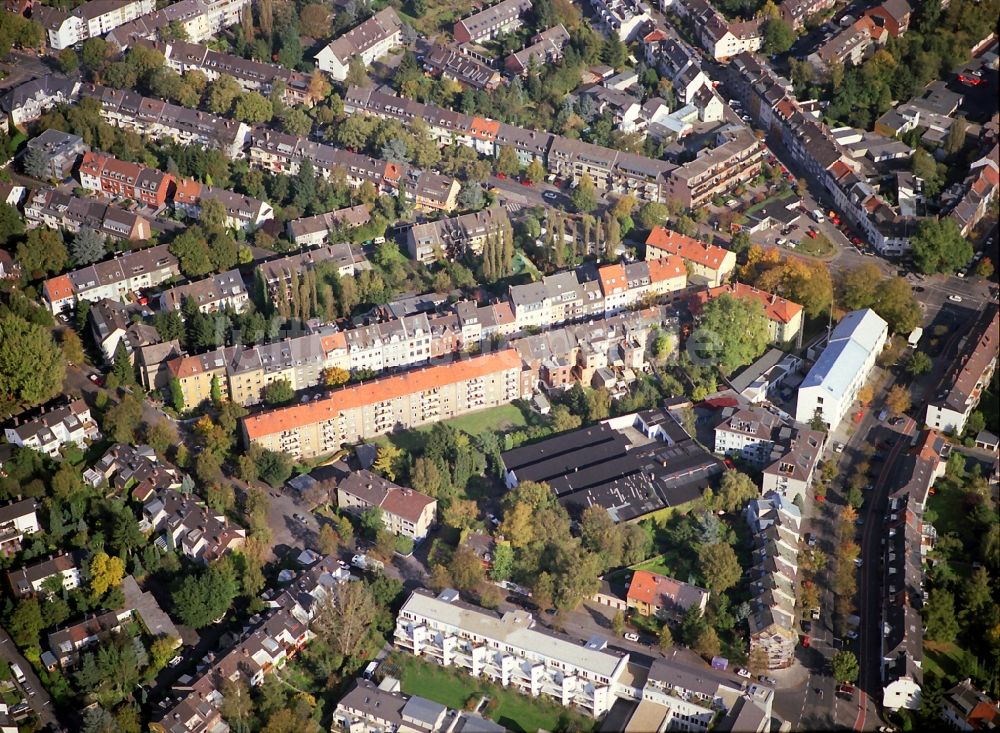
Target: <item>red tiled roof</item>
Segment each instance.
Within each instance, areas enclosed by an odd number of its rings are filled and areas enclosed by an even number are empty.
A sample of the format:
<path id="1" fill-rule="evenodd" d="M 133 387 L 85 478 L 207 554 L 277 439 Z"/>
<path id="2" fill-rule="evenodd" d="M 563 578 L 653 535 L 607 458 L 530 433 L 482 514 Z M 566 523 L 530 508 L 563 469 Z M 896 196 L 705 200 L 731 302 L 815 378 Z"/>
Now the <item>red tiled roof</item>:
<path id="1" fill-rule="evenodd" d="M 767 292 L 742 283 L 733 283 L 698 292 L 694 296 L 694 310 L 699 310 L 706 303 L 725 294 L 738 298 L 751 298 L 761 303 L 769 320 L 787 324 L 802 311 L 802 306 L 796 303 Z"/>
<path id="2" fill-rule="evenodd" d="M 669 229 L 660 226 L 653 228 L 645 244 L 697 263 L 710 269 L 717 270 L 721 267 L 729 250 L 697 240 Z"/>
<path id="3" fill-rule="evenodd" d="M 470 134 L 475 137 L 479 137 L 492 140 L 495 139 L 499 131 L 499 122 L 487 118 L 479 117 L 474 117 L 470 126 Z"/>
<path id="4" fill-rule="evenodd" d="M 678 277 L 686 277 L 687 273 L 683 258 L 676 255 L 671 255 L 667 257 L 647 261 L 648 268 L 651 282 L 659 282 L 672 279 Z"/>
<path id="5" fill-rule="evenodd" d="M 72 282 L 68 275 L 64 274 L 48 279 L 43 286 L 46 298 L 51 304 L 73 296 L 73 287 Z"/>
<path id="6" fill-rule="evenodd" d="M 521 360 L 516 350 L 508 349 L 501 352 L 484 355 L 461 361 L 426 368 L 340 389 L 332 393 L 325 399 L 264 412 L 244 418 L 244 426 L 249 440 L 276 433 L 332 419 L 348 410 L 372 404 L 391 400 L 410 394 L 487 375 L 499 371 L 521 367 Z"/>
<path id="7" fill-rule="evenodd" d="M 665 595 L 671 598 L 676 596 L 680 587 L 680 583 L 673 579 L 647 571 L 638 570 L 634 573 L 627 592 L 627 598 L 648 604 L 659 608 L 662 604 L 661 598 Z"/>
<path id="8" fill-rule="evenodd" d="M 602 290 L 605 296 L 627 289 L 628 285 L 628 281 L 624 270 L 624 266 L 620 264 L 602 266 L 598 272 Z"/>

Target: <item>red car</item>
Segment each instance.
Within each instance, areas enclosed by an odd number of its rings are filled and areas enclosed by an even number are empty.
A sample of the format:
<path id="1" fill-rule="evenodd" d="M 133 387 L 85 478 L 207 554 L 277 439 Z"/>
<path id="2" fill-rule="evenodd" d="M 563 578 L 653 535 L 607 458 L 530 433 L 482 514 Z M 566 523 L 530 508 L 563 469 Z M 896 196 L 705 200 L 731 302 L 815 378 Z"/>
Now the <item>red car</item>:
<path id="1" fill-rule="evenodd" d="M 526 179 L 523 179 L 519 182 L 524 186 L 529 187 L 533 186 L 533 184 L 530 180 Z"/>
<path id="2" fill-rule="evenodd" d="M 959 74 L 959 81 L 963 84 L 974 87 L 979 85 L 983 81 L 981 72 L 977 71 Z"/>
<path id="3" fill-rule="evenodd" d="M 811 644 L 811 639 L 809 635 L 803 635 L 802 640 L 802 647 L 805 648 L 809 648 Z"/>
<path id="4" fill-rule="evenodd" d="M 815 239 L 817 235 L 816 231 L 812 229 L 808 229 L 806 233 L 809 237 Z"/>
<path id="5" fill-rule="evenodd" d="M 496 174 L 496 177 L 501 180 L 505 180 L 507 179 L 507 175 L 501 172 Z"/>

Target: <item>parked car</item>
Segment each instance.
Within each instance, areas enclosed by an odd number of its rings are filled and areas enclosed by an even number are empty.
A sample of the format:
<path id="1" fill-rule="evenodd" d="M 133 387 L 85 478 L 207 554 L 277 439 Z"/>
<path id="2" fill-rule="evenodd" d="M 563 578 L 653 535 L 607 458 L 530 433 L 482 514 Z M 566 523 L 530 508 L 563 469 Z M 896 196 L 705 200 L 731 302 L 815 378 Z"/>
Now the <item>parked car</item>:
<path id="1" fill-rule="evenodd" d="M 638 642 L 640 638 L 638 634 L 634 632 L 628 632 L 623 635 L 625 639 L 631 642 Z"/>
<path id="2" fill-rule="evenodd" d="M 963 301 L 962 297 L 958 295 L 953 294 L 948 296 L 949 301 L 957 303 L 959 303 L 963 302 Z"/>
<path id="3" fill-rule="evenodd" d="M 734 671 L 737 675 L 748 679 L 751 677 L 750 673 L 747 669 L 743 668 L 738 668 Z"/>

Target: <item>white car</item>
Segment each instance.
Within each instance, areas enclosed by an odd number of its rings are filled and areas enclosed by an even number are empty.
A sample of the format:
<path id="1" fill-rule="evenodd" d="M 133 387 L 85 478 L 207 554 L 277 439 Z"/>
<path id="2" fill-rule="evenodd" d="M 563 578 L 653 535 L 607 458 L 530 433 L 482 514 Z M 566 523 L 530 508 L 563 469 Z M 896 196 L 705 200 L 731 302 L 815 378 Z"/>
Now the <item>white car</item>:
<path id="1" fill-rule="evenodd" d="M 737 668 L 735 671 L 737 675 L 748 679 L 751 677 L 750 673 L 747 669 L 743 668 Z"/>
<path id="2" fill-rule="evenodd" d="M 631 642 L 638 642 L 640 638 L 638 634 L 633 632 L 628 632 L 623 635 L 625 639 Z"/>
<path id="3" fill-rule="evenodd" d="M 863 559 L 859 557 L 854 559 L 854 563 L 858 568 L 862 567 L 863 563 Z"/>
<path id="4" fill-rule="evenodd" d="M 953 294 L 948 296 L 949 301 L 956 302 L 954 303 L 959 303 L 963 302 L 963 301 L 962 297 L 958 295 Z"/>
<path id="5" fill-rule="evenodd" d="M 843 453 L 844 449 L 844 445 L 841 443 L 835 443 L 833 449 L 835 453 Z"/>

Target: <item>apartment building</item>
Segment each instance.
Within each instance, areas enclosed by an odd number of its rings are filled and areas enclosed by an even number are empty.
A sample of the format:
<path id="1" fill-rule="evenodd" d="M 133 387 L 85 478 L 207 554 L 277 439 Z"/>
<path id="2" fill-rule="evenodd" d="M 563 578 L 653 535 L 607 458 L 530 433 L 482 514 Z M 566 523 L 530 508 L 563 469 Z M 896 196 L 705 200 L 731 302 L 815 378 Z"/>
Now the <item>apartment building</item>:
<path id="1" fill-rule="evenodd" d="M 799 548 L 801 515 L 798 509 L 790 500 L 775 494 L 765 494 L 762 498 L 751 501 L 747 508 L 747 520 L 754 537 L 751 574 L 751 613 L 748 619 L 750 635 L 750 652 L 760 649 L 766 654 L 768 670 L 788 668 L 794 661 L 794 652 L 799 640 L 796 598 L 797 559 Z"/>
<path id="2" fill-rule="evenodd" d="M 867 10 L 865 15 L 881 27 L 885 28 L 892 37 L 899 37 L 908 31 L 912 13 L 912 9 L 907 0 L 887 0 L 881 4 Z"/>
<path id="3" fill-rule="evenodd" d="M 246 530 L 230 522 L 226 516 L 211 511 L 195 497 L 167 488 L 154 493 L 143 505 L 142 514 L 145 527 L 160 535 L 169 549 L 179 551 L 189 559 L 206 565 L 243 546 L 246 536 Z"/>
<path id="4" fill-rule="evenodd" d="M 71 47 L 88 39 L 101 37 L 118 27 L 154 11 L 156 6 L 154 0 L 90 0 L 68 12 L 52 7 L 45 7 L 43 12 L 33 16 L 47 32 L 49 46 L 56 51 Z"/>
<path id="5" fill-rule="evenodd" d="M 287 225 L 287 233 L 292 242 L 301 247 L 317 246 L 328 242 L 333 234 L 342 230 L 348 230 L 363 226 L 370 222 L 370 209 L 366 204 L 359 205 L 317 215 L 290 220 Z"/>
<path id="6" fill-rule="evenodd" d="M 318 456 L 340 449 L 342 445 L 381 435 L 396 429 L 405 429 L 508 403 L 525 395 L 521 379 L 521 361 L 515 350 L 510 349 L 451 363 L 432 366 L 343 388 L 317 401 L 262 412 L 241 420 L 244 441 L 302 458 Z"/>
<path id="7" fill-rule="evenodd" d="M 338 81 L 344 81 L 347 77 L 350 60 L 356 57 L 366 67 L 402 43 L 402 22 L 394 9 L 387 7 L 324 47 L 315 57 L 317 67 L 326 72 Z"/>
<path id="8" fill-rule="evenodd" d="M 958 357 L 940 383 L 940 391 L 928 402 L 924 421 L 926 425 L 936 430 L 961 434 L 972 411 L 978 406 L 983 390 L 987 389 L 997 364 L 1000 327 L 1000 312 L 994 307 L 982 314 L 962 344 Z"/>
<path id="9" fill-rule="evenodd" d="M 826 443 L 826 434 L 800 425 L 793 425 L 780 427 L 765 466 L 762 470 L 762 493 L 773 492 L 789 500 L 794 500 L 797 496 L 803 498 L 811 486 Z"/>
<path id="10" fill-rule="evenodd" d="M 275 381 L 287 380 L 296 391 L 316 386 L 321 382 L 323 370 L 331 367 L 348 368 L 347 350 L 343 334 L 332 331 L 322 330 L 285 338 L 279 341 L 248 347 L 224 347 L 196 356 L 181 355 L 166 361 L 166 369 L 171 378 L 177 378 L 186 406 L 194 406 L 210 398 L 213 379 L 217 380 L 224 394 L 239 404 L 246 406 L 261 403 L 264 388 Z"/>
<path id="11" fill-rule="evenodd" d="M 406 239 L 408 253 L 412 259 L 422 262 L 432 262 L 440 256 L 450 260 L 458 259 L 467 252 L 480 253 L 489 237 L 509 236 L 511 225 L 505 210 L 501 207 L 495 206 L 480 211 L 436 221 L 413 225 L 407 232 Z"/>
<path id="12" fill-rule="evenodd" d="M 986 155 L 970 164 L 970 173 L 963 182 L 961 194 L 949 212 L 949 217 L 956 222 L 963 236 L 968 236 L 973 229 L 987 214 L 990 207 L 997 198 L 1000 182 L 1000 147 L 994 145 Z"/>
<path id="13" fill-rule="evenodd" d="M 696 314 L 709 301 L 727 294 L 734 298 L 760 302 L 768 322 L 768 331 L 770 342 L 778 345 L 791 344 L 801 346 L 802 325 L 803 325 L 802 306 L 779 296 L 759 290 L 743 283 L 734 282 L 717 287 L 712 287 L 694 294 L 692 300 L 692 309 Z"/>
<path id="14" fill-rule="evenodd" d="M 361 326 L 344 332 L 350 371 L 370 371 L 379 372 L 391 369 L 403 368 L 426 362 L 432 358 L 432 341 L 433 335 L 427 315 L 422 313 L 393 319 L 367 326 Z"/>
<path id="15" fill-rule="evenodd" d="M 642 570 L 635 570 L 629 583 L 626 598 L 627 607 L 636 611 L 639 615 L 660 617 L 665 619 L 678 620 L 693 608 L 701 614 L 705 611 L 710 594 L 708 590 L 663 575 Z"/>
<path id="16" fill-rule="evenodd" d="M 711 288 L 721 287 L 736 267 L 736 253 L 722 247 L 705 243 L 657 225 L 650 233 L 646 241 L 646 261 L 679 257 L 689 269 L 688 278 L 691 284 L 706 285 Z"/>
<path id="17" fill-rule="evenodd" d="M 116 90 L 98 85 L 86 84 L 80 87 L 80 95 L 101 101 L 101 117 L 109 124 L 155 139 L 171 139 L 180 145 L 216 149 L 232 159 L 240 157 L 250 137 L 250 129 L 245 123 L 197 110 L 193 110 L 159 100 L 142 96 L 132 91 Z"/>
<path id="18" fill-rule="evenodd" d="M 664 197 L 688 208 L 704 205 L 716 196 L 723 195 L 757 177 L 761 173 L 764 156 L 764 147 L 749 128 L 741 126 L 724 130 L 717 134 L 714 147 L 700 151 L 696 158 L 673 170 L 665 182 Z"/>
<path id="19" fill-rule="evenodd" d="M 418 172 L 414 169 L 409 169 L 407 179 L 406 198 L 414 201 L 416 210 L 425 211 L 440 211 L 448 213 L 457 208 L 457 199 L 461 189 L 461 184 L 456 178 L 444 175 L 428 170 Z"/>
<path id="20" fill-rule="evenodd" d="M 46 280 L 42 289 L 42 298 L 53 313 L 57 313 L 81 300 L 94 302 L 106 298 L 120 302 L 124 302 L 141 289 L 153 287 L 180 275 L 178 260 L 169 252 L 167 244 L 125 253 L 112 259 L 90 265 Z"/>
<path id="21" fill-rule="evenodd" d="M 64 405 L 46 410 L 36 418 L 21 423 L 15 417 L 15 425 L 4 430 L 7 442 L 20 447 L 32 449 L 54 458 L 58 457 L 63 446 L 71 443 L 84 450 L 89 443 L 100 437 L 100 430 L 91 415 L 90 409 L 81 398 Z"/>
<path id="22" fill-rule="evenodd" d="M 784 424 L 779 416 L 762 407 L 751 406 L 743 408 L 728 407 L 723 409 L 721 422 L 717 424 L 714 430 L 715 437 L 714 451 L 719 454 L 731 457 L 737 457 L 761 469 L 768 461 L 780 427 Z"/>
<path id="23" fill-rule="evenodd" d="M 554 135 L 516 127 L 484 118 L 474 117 L 395 96 L 375 89 L 350 87 L 344 96 L 345 110 L 348 114 L 361 113 L 385 119 L 393 119 L 408 125 L 419 119 L 427 123 L 431 135 L 441 146 L 456 143 L 471 147 L 483 155 L 496 156 L 502 148 L 509 147 L 516 153 L 523 166 L 537 159 L 547 166 L 550 172 L 575 182 L 585 173 L 590 176 L 598 187 L 618 194 L 631 194 L 642 200 L 665 201 L 668 181 L 677 167 L 672 163 L 602 147 Z"/>
<path id="24" fill-rule="evenodd" d="M 314 270 L 319 266 L 334 268 L 339 276 L 344 277 L 353 276 L 365 270 L 370 270 L 371 266 L 360 247 L 347 243 L 328 245 L 265 261 L 257 266 L 258 277 L 263 281 L 271 298 L 276 300 L 280 286 L 286 288 L 286 293 L 291 296 L 290 290 L 292 283 L 293 275 L 300 279 L 307 271 Z"/>
<path id="25" fill-rule="evenodd" d="M 184 31 L 187 42 L 198 43 L 211 39 L 227 28 L 238 23 L 243 12 L 250 4 L 250 0 L 180 0 L 161 9 L 142 16 L 116 28 L 107 35 L 106 40 L 122 52 L 138 40 L 157 40 L 172 23 L 178 24 Z"/>
<path id="26" fill-rule="evenodd" d="M 67 103 L 75 99 L 80 86 L 78 79 L 48 74 L 23 83 L 0 96 L 0 109 L 15 127 L 20 127 L 39 118 L 46 112 L 59 104 Z"/>
<path id="27" fill-rule="evenodd" d="M 142 165 L 119 160 L 112 156 L 96 152 L 88 152 L 83 155 L 78 172 L 81 187 L 89 191 L 119 198 L 130 199 L 155 209 L 163 207 L 167 200 L 175 178 L 169 174 Z"/>
<path id="28" fill-rule="evenodd" d="M 315 101 L 310 93 L 310 77 L 306 74 L 277 65 L 248 59 L 231 54 L 220 52 L 192 42 L 172 40 L 164 43 L 141 42 L 163 53 L 167 65 L 179 74 L 194 70 L 202 72 L 209 81 L 213 81 L 223 75 L 227 75 L 236 81 L 244 92 L 256 92 L 269 97 L 277 85 L 284 84 L 281 101 L 288 106 L 311 105 Z"/>
<path id="29" fill-rule="evenodd" d="M 15 598 L 21 598 L 48 593 L 45 587 L 49 579 L 58 579 L 61 583 L 63 590 L 71 590 L 79 587 L 81 579 L 81 572 L 76 560 L 71 554 L 62 554 L 18 569 L 9 571 L 6 575 L 8 584 Z"/>
<path id="30" fill-rule="evenodd" d="M 547 65 L 556 63 L 562 59 L 564 46 L 570 41 L 570 35 L 561 23 L 531 37 L 531 44 L 521 50 L 510 54 L 505 60 L 505 68 L 510 74 L 521 75 L 525 74 L 532 65 L 539 69 Z"/>
<path id="31" fill-rule="evenodd" d="M 724 60 L 741 53 L 758 51 L 763 44 L 762 19 L 758 18 L 752 20 L 730 22 L 706 0 L 689 0 L 673 5 L 681 15 L 687 17 L 693 28 L 699 42 L 707 53 L 717 60 Z"/>
<path id="32" fill-rule="evenodd" d="M 866 14 L 821 45 L 815 52 L 809 55 L 808 60 L 819 71 L 823 72 L 832 64 L 858 65 L 880 46 L 886 43 L 891 34 Z"/>
<path id="33" fill-rule="evenodd" d="M 160 309 L 166 311 L 182 310 L 188 301 L 194 304 L 200 313 L 213 313 L 225 309 L 241 313 L 249 304 L 249 295 L 239 271 L 234 269 L 223 273 L 215 274 L 197 281 L 167 289 L 160 294 Z"/>
<path id="34" fill-rule="evenodd" d="M 490 40 L 506 33 L 517 30 L 522 24 L 522 16 L 532 8 L 532 0 L 502 0 L 486 8 L 455 23 L 453 35 L 458 44 L 477 43 Z"/>
<path id="35" fill-rule="evenodd" d="M 421 588 L 412 592 L 398 613 L 394 642 L 396 646 L 419 657 L 426 657 L 443 666 L 464 669 L 472 676 L 485 678 L 533 697 L 544 695 L 598 718 L 607 712 L 616 700 L 616 688 L 622 680 L 628 664 L 629 655 L 608 651 L 606 639 L 595 638 L 585 645 L 546 629 L 536 628 L 533 616 L 521 610 L 506 612 L 503 616 L 461 602 L 456 591 L 446 590 L 437 597 Z"/>
<path id="36" fill-rule="evenodd" d="M 818 418 L 834 431 L 852 406 L 861 388 L 867 380 L 888 337 L 888 324 L 871 309 L 849 312 L 834 329 L 824 350 L 799 387 L 795 415 L 797 421 L 808 424 Z"/>
<path id="37" fill-rule="evenodd" d="M 381 509 L 382 518 L 386 529 L 394 534 L 404 536 L 419 541 L 425 539 L 436 518 L 437 500 L 410 488 L 402 487 L 367 470 L 349 472 L 337 485 L 337 504 L 342 510 L 358 515 L 373 507 Z"/>
<path id="38" fill-rule="evenodd" d="M 69 176 L 79 160 L 90 148 L 86 145 L 81 137 L 60 131 L 50 127 L 26 142 L 26 151 L 38 153 L 45 159 L 47 176 L 57 180 L 62 180 Z"/>
<path id="39" fill-rule="evenodd" d="M 807 18 L 831 8 L 836 4 L 833 0 L 783 0 L 779 6 L 780 16 L 793 30 L 797 31 L 803 28 Z"/>
<path id="40" fill-rule="evenodd" d="M 333 175 L 346 175 L 348 184 L 354 188 L 360 187 L 364 182 L 371 182 L 380 193 L 396 192 L 408 169 L 405 164 L 391 163 L 294 136 L 260 128 L 254 128 L 249 154 L 250 163 L 266 171 L 293 176 L 297 174 L 303 161 L 309 160 L 316 174 L 328 179 Z"/>
<path id="41" fill-rule="evenodd" d="M 634 40 L 647 25 L 652 21 L 651 10 L 648 4 L 638 0 L 596 0 L 592 4 L 597 26 L 618 36 L 622 42 L 628 43 Z"/>
<path id="42" fill-rule="evenodd" d="M 96 645 L 99 641 L 122 631 L 132 616 L 133 609 L 127 607 L 91 616 L 83 620 L 47 634 L 47 646 L 57 660 L 60 667 L 64 669 L 74 666 L 78 660 L 81 652 Z"/>
<path id="43" fill-rule="evenodd" d="M 178 179 L 172 201 L 174 208 L 193 218 L 200 218 L 203 206 L 208 202 L 217 202 L 224 211 L 223 225 L 230 229 L 252 232 L 265 222 L 274 218 L 274 210 L 268 202 L 246 195 L 200 183 L 192 179 Z"/>
<path id="44" fill-rule="evenodd" d="M 968 732 L 995 728 L 1000 721 L 1000 706 L 984 692 L 979 689 L 972 683 L 971 678 L 967 678 L 945 692 L 941 707 L 941 719 L 954 729 Z"/>

